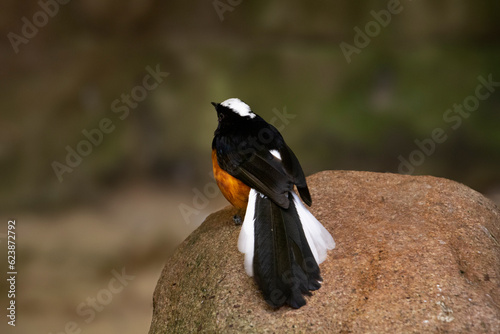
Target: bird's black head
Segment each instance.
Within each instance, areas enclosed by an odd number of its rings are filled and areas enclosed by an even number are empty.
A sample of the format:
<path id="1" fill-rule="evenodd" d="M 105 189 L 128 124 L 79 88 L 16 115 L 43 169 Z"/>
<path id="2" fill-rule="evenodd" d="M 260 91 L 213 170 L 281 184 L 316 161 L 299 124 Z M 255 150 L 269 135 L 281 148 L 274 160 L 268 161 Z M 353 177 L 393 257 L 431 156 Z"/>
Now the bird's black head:
<path id="1" fill-rule="evenodd" d="M 230 98 L 221 103 L 212 102 L 212 104 L 215 108 L 217 112 L 218 118 L 218 126 L 217 130 L 232 127 L 237 127 L 246 120 L 252 119 L 256 117 L 257 115 L 253 113 L 248 105 L 239 99 L 235 98 Z"/>

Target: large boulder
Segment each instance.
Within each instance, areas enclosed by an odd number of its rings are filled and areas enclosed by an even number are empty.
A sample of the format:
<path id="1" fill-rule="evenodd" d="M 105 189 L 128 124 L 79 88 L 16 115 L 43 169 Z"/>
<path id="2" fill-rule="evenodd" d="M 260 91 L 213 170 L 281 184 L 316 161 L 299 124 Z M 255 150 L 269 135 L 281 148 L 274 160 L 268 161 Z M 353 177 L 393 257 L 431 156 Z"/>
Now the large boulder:
<path id="1" fill-rule="evenodd" d="M 461 184 L 441 178 L 364 172 L 326 171 L 309 177 L 308 182 L 313 200 L 311 211 L 333 235 L 337 246 L 320 266 L 324 281 L 321 288 L 307 299 L 307 305 L 297 310 L 285 307 L 273 311 L 265 302 L 253 279 L 245 274 L 242 255 L 237 251 L 237 241 L 240 228 L 233 223 L 234 208 L 228 207 L 209 216 L 203 224 L 186 239 L 166 264 L 154 293 L 154 310 L 150 333 L 171 333 L 200 331 L 213 332 L 340 332 L 413 333 L 429 332 L 450 333 L 500 333 L 500 211 L 494 204 L 479 193 Z"/>

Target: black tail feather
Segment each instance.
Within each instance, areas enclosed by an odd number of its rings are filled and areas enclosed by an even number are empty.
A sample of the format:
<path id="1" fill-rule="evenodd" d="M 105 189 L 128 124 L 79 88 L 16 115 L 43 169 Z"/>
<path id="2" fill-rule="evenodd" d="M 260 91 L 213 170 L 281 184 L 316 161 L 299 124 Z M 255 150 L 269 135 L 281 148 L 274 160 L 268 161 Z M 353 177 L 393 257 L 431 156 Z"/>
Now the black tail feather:
<path id="1" fill-rule="evenodd" d="M 287 304 L 294 308 L 299 308 L 307 303 L 303 295 L 311 295 L 310 290 L 317 290 L 320 286 L 321 277 L 319 268 L 308 244 L 291 194 L 289 194 L 290 205 L 286 210 L 280 207 L 268 198 L 257 194 L 255 210 L 255 243 L 253 265 L 255 278 L 269 305 L 277 307 Z"/>

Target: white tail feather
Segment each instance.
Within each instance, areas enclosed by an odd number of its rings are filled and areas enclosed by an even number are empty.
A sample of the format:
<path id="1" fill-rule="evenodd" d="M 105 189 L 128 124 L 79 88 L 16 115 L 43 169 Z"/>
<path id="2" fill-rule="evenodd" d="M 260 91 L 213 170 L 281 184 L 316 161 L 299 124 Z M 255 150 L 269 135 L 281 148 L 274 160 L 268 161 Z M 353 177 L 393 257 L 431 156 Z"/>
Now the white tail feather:
<path id="1" fill-rule="evenodd" d="M 335 249 L 335 242 L 332 236 L 326 229 L 309 211 L 304 205 L 298 196 L 298 195 L 293 192 L 292 193 L 294 201 L 307 241 L 316 261 L 318 265 L 326 259 L 327 255 L 327 250 Z"/>
<path id="2" fill-rule="evenodd" d="M 332 236 L 325 228 L 309 211 L 304 205 L 298 196 L 292 192 L 294 202 L 309 246 L 318 265 L 326 259 L 327 255 L 327 250 L 335 249 L 335 242 Z M 248 203 L 242 227 L 239 235 L 238 244 L 238 250 L 245 254 L 244 266 L 246 272 L 249 276 L 253 276 L 254 239 L 255 206 L 256 202 L 256 197 L 258 193 L 255 189 L 251 189 L 249 195 Z"/>
<path id="3" fill-rule="evenodd" d="M 238 249 L 240 252 L 245 254 L 244 266 L 247 274 L 252 277 L 253 275 L 253 267 L 254 245 L 254 236 L 255 208 L 257 192 L 253 187 L 250 191 L 249 196 L 246 212 L 242 227 L 239 235 L 238 244 Z"/>

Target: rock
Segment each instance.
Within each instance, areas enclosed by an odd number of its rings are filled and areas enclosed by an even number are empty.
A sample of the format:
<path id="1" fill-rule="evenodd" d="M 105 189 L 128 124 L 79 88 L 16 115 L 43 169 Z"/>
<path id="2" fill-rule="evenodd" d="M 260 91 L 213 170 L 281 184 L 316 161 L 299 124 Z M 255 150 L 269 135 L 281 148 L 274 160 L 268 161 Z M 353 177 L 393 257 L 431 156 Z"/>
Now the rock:
<path id="1" fill-rule="evenodd" d="M 333 235 L 337 244 L 321 267 L 324 280 L 322 287 L 307 299 L 307 305 L 297 310 L 286 307 L 274 310 L 267 306 L 252 278 L 246 275 L 243 266 L 243 255 L 237 251 L 237 240 L 240 229 L 232 220 L 235 210 L 229 207 L 213 214 L 184 242 L 167 262 L 154 293 L 154 310 L 150 333 L 170 333 L 202 331 L 213 332 L 343 332 L 414 333 L 429 332 L 452 333 L 500 333 L 500 211 L 492 202 L 477 192 L 461 184 L 441 178 L 364 172 L 326 171 L 309 177 L 308 182 L 313 200 L 311 211 Z"/>

